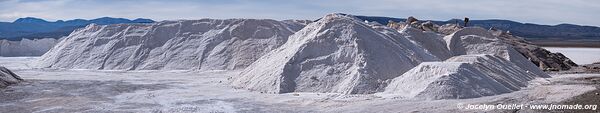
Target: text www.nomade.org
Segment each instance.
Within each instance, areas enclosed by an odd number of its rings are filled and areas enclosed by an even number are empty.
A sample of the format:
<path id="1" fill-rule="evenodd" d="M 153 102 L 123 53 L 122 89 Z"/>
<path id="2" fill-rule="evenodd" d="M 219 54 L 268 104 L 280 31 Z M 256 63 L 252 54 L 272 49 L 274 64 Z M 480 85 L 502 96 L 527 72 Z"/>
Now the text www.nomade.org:
<path id="1" fill-rule="evenodd" d="M 593 110 L 597 110 L 597 105 L 593 105 L 569 104 L 534 104 L 530 105 L 522 104 L 465 104 L 457 104 L 458 109 L 478 110 L 490 110 L 499 109 L 503 110 L 520 109 L 525 109 L 544 110 Z"/>

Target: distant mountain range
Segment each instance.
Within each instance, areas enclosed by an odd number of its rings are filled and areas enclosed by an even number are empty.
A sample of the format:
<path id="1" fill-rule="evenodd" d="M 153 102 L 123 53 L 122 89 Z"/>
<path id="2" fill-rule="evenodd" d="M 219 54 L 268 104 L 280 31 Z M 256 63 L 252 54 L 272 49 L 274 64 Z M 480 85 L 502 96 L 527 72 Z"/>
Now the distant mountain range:
<path id="1" fill-rule="evenodd" d="M 470 26 L 479 26 L 484 28 L 488 28 L 492 27 L 503 30 L 509 31 L 514 35 L 524 37 L 528 40 L 557 40 L 580 41 L 600 41 L 600 27 L 590 26 L 585 26 L 569 24 L 549 25 L 542 25 L 527 23 L 523 23 L 507 20 L 499 20 L 496 19 L 492 20 L 470 20 L 469 23 Z M 384 17 L 370 16 L 355 16 L 363 20 L 374 21 L 385 25 L 390 20 L 397 22 L 403 22 L 407 19 L 401 18 Z M 434 23 L 440 25 L 451 23 L 458 23 L 463 26 L 463 20 L 457 19 L 452 19 L 445 21 L 431 21 Z"/>
<path id="2" fill-rule="evenodd" d="M 122 18 L 118 18 L 104 17 L 90 20 L 78 19 L 64 21 L 60 20 L 54 22 L 50 22 L 42 19 L 31 17 L 24 18 L 20 18 L 12 22 L 0 22 L 0 39 L 16 40 L 20 40 L 23 38 L 27 38 L 31 39 L 34 38 L 58 38 L 69 35 L 74 29 L 80 28 L 92 23 L 102 25 L 110 24 L 129 23 L 153 23 L 154 21 L 150 19 L 146 19 L 140 18 L 133 20 Z"/>
<path id="3" fill-rule="evenodd" d="M 69 35 L 74 30 L 85 26 L 92 23 L 103 25 L 109 24 L 130 23 L 150 23 L 154 22 L 153 20 L 140 18 L 133 20 L 118 18 L 104 17 L 90 20 L 78 19 L 65 21 L 59 20 L 54 22 L 50 22 L 42 19 L 30 17 L 17 19 L 13 22 L 0 22 L 0 39 L 16 40 L 20 40 L 23 38 L 58 38 Z M 479 26 L 484 28 L 488 28 L 492 27 L 503 30 L 507 30 L 517 36 L 526 37 L 527 40 L 534 41 L 538 40 L 539 41 L 572 41 L 587 42 L 592 41 L 592 44 L 600 43 L 600 27 L 592 26 L 585 26 L 569 24 L 549 25 L 542 25 L 527 23 L 523 23 L 507 20 L 501 20 L 495 19 L 493 20 L 471 20 L 469 23 L 470 26 Z M 389 20 L 397 22 L 407 20 L 404 18 L 383 17 L 373 16 L 356 16 L 356 17 L 364 20 L 373 21 L 383 24 L 387 24 Z M 445 21 L 431 21 L 439 25 L 451 23 L 458 23 L 462 25 L 463 21 L 459 19 L 453 19 Z"/>

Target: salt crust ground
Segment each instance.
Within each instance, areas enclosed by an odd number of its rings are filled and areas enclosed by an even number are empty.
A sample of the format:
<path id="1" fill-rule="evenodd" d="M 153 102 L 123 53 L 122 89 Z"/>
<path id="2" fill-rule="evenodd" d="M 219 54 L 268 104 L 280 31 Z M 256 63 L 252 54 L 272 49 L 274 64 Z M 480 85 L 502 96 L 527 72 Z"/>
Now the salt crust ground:
<path id="1" fill-rule="evenodd" d="M 332 93 L 304 93 L 266 94 L 234 89 L 226 83 L 228 77 L 238 74 L 240 70 L 226 71 L 183 71 L 179 70 L 167 71 L 126 71 L 104 70 L 84 70 L 40 69 L 31 67 L 31 62 L 35 61 L 38 57 L 0 57 L 0 64 L 7 67 L 28 81 L 0 90 L 0 112 L 22 113 L 37 112 L 168 112 L 301 112 L 433 112 L 508 112 L 500 111 L 463 110 L 456 107 L 458 103 L 463 104 L 517 104 L 521 103 L 538 104 L 556 103 L 586 92 L 595 89 L 592 85 L 576 80 L 585 77 L 600 77 L 600 74 L 592 74 L 580 75 L 576 74 L 562 75 L 555 75 L 551 78 L 539 78 L 531 81 L 529 86 L 517 91 L 499 95 L 468 99 L 429 100 L 397 98 L 382 98 L 375 95 L 347 95 Z"/>

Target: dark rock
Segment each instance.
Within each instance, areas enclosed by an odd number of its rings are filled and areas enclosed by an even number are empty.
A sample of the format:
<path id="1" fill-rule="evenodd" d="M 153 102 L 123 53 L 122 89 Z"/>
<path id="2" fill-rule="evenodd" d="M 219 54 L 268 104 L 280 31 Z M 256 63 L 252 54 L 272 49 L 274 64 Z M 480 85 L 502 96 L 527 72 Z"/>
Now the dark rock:
<path id="1" fill-rule="evenodd" d="M 430 21 L 429 21 L 422 23 L 420 27 L 421 27 L 422 30 L 426 31 L 430 31 L 437 32 L 438 30 L 438 28 L 439 26 Z"/>
<path id="2" fill-rule="evenodd" d="M 9 85 L 18 83 L 19 82 L 23 81 L 24 80 L 17 75 L 11 71 L 4 67 L 0 66 L 0 88 L 3 88 Z"/>
<path id="3" fill-rule="evenodd" d="M 419 20 L 411 16 L 407 18 L 406 23 L 412 24 L 410 23 L 416 22 Z"/>
<path id="4" fill-rule="evenodd" d="M 525 40 L 521 37 L 515 36 L 507 32 L 503 32 L 498 30 L 491 29 L 494 35 L 495 35 L 506 43 L 510 44 L 520 53 L 543 70 L 550 71 L 568 70 L 574 67 L 579 66 L 561 53 L 553 53 L 545 49 L 535 45 Z"/>

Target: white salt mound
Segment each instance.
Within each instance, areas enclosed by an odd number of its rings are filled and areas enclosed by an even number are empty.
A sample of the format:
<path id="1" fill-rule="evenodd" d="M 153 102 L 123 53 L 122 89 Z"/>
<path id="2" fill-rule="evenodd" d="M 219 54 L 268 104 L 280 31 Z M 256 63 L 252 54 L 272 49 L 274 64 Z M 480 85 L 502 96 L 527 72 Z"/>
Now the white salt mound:
<path id="1" fill-rule="evenodd" d="M 450 52 L 446 46 L 447 45 L 444 39 L 443 40 L 443 35 L 434 32 L 426 31 L 425 31 L 411 27 L 406 27 L 399 32 L 403 34 L 403 35 L 416 43 L 438 58 L 444 60 L 448 58 L 452 57 L 452 53 Z"/>
<path id="2" fill-rule="evenodd" d="M 511 62 L 497 56 L 487 55 L 464 55 L 453 57 L 443 62 L 424 62 L 400 76 L 392 80 L 381 95 L 397 97 L 435 99 L 452 99 L 473 98 L 500 94 L 515 91 L 527 85 L 529 81 L 540 75 L 536 75 L 520 68 Z"/>
<path id="3" fill-rule="evenodd" d="M 461 29 L 449 35 L 444 37 L 445 42 L 452 57 L 442 62 L 425 62 L 396 78 L 388 85 L 382 95 L 388 95 L 412 98 L 439 99 L 449 99 L 472 98 L 506 93 L 518 90 L 522 87 L 526 87 L 529 81 L 537 77 L 550 77 L 543 72 L 515 50 L 512 46 L 501 41 L 487 30 L 480 28 L 471 27 Z M 419 39 L 412 38 L 414 41 Z"/>
<path id="4" fill-rule="evenodd" d="M 513 48 L 510 44 L 506 44 L 486 30 L 482 28 L 476 27 L 468 27 L 459 30 L 451 34 L 444 37 L 449 50 L 453 56 L 475 54 L 488 54 L 498 56 L 508 60 L 525 70 L 540 76 L 541 77 L 549 77 L 541 70 L 534 64 Z"/>
<path id="5" fill-rule="evenodd" d="M 362 94 L 371 93 L 382 91 L 388 80 L 392 79 L 409 70 L 423 61 L 441 61 L 410 41 L 395 30 L 390 30 L 387 34 L 372 28 L 365 23 L 351 16 L 347 16 L 338 14 L 329 14 L 318 21 L 310 24 L 290 37 L 290 40 L 279 48 L 265 55 L 245 69 L 240 75 L 233 80 L 232 85 L 239 88 L 243 88 L 256 91 L 271 93 L 304 92 L 328 92 L 350 94 Z"/>
<path id="6" fill-rule="evenodd" d="M 23 39 L 20 41 L 18 41 L 0 40 L 0 56 L 8 57 L 21 56 L 40 56 L 47 52 L 49 50 L 58 42 L 57 39 L 51 38 L 43 38 L 41 39 Z"/>
<path id="7" fill-rule="evenodd" d="M 2 66 L 0 66 L 0 88 L 3 88 L 9 85 L 17 83 L 23 81 L 20 77 L 11 71 L 6 68 Z"/>
<path id="8" fill-rule="evenodd" d="M 289 35 L 293 34 L 295 30 L 301 28 L 302 24 L 295 21 L 290 21 L 286 22 L 264 19 L 229 19 L 223 20 L 211 19 L 195 20 L 166 21 L 149 24 L 131 24 L 97 25 L 92 24 L 73 32 L 40 58 L 38 66 L 42 67 L 57 68 L 109 69 L 144 70 L 167 69 L 185 70 L 190 69 L 208 70 L 239 69 L 247 66 L 264 54 L 278 47 L 287 41 Z"/>

